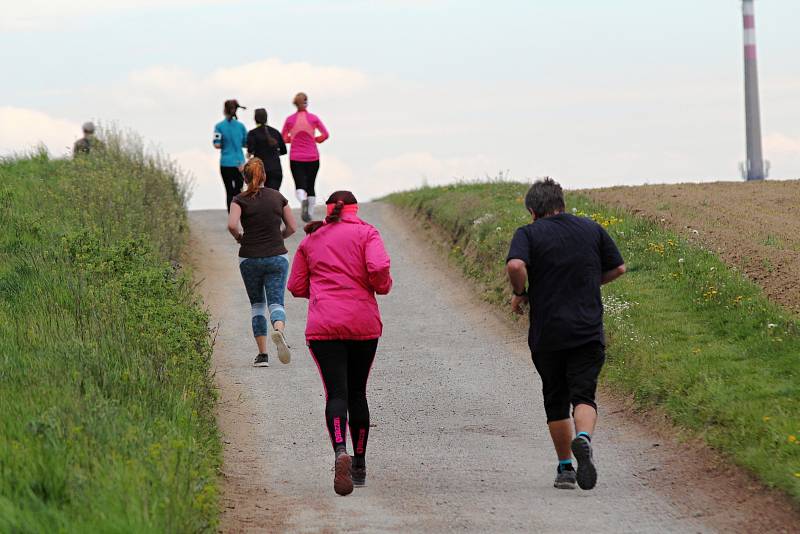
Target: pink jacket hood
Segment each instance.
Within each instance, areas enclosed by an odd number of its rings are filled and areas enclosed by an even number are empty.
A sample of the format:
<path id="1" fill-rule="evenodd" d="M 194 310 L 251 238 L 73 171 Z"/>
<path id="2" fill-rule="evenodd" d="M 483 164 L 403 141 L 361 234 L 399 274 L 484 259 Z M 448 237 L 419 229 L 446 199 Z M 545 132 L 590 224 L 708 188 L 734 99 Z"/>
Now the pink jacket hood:
<path id="1" fill-rule="evenodd" d="M 393 285 L 390 270 L 390 259 L 377 229 L 357 217 L 350 209 L 346 211 L 339 222 L 325 224 L 302 241 L 294 257 L 291 273 L 288 283 L 288 290 L 296 297 L 309 299 L 306 340 L 320 340 L 341 339 L 362 340 L 379 338 L 382 333 L 382 324 L 375 294 L 387 295 Z"/>

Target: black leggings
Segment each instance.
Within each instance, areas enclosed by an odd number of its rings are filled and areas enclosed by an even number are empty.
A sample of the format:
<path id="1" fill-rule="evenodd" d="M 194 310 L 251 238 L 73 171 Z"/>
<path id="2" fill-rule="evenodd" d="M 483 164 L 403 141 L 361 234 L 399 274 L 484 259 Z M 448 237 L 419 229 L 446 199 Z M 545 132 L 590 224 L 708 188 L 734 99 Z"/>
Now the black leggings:
<path id="1" fill-rule="evenodd" d="M 227 202 L 227 210 L 230 211 L 230 206 L 233 198 L 241 192 L 243 185 L 243 176 L 238 167 L 233 167 L 221 166 L 220 170 L 223 182 L 226 190 Z"/>
<path id="2" fill-rule="evenodd" d="M 369 432 L 370 417 L 366 394 L 367 381 L 377 348 L 378 339 L 361 341 L 344 340 L 310 341 L 309 347 L 319 369 L 326 392 L 326 422 L 334 450 L 346 448 L 346 427 L 349 420 L 354 456 L 364 458 Z"/>
<path id="3" fill-rule="evenodd" d="M 268 165 L 266 169 L 266 173 L 267 177 L 266 187 L 279 191 L 281 186 L 283 176 L 281 167 L 279 162 L 277 166 L 273 165 Z"/>
<path id="4" fill-rule="evenodd" d="M 296 189 L 306 191 L 308 197 L 316 197 L 315 188 L 315 182 L 320 166 L 319 160 L 314 161 L 290 161 L 290 167 L 295 184 Z"/>

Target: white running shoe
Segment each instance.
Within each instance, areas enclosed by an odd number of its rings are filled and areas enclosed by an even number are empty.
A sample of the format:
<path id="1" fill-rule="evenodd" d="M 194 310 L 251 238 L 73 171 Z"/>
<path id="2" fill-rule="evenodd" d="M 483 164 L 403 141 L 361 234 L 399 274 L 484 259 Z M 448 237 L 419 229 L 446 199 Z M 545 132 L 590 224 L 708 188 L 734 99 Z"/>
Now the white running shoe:
<path id="1" fill-rule="evenodd" d="M 272 340 L 275 344 L 277 349 L 278 357 L 282 364 L 286 364 L 290 363 L 291 355 L 290 348 L 287 343 L 284 335 L 282 331 L 277 330 L 273 330 L 272 335 Z"/>

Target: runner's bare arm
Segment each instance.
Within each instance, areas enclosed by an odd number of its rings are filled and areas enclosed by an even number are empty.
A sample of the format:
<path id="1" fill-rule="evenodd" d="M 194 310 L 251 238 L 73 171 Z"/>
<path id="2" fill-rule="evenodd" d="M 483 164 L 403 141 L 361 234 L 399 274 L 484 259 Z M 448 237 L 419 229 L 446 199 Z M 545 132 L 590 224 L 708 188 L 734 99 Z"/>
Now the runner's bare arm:
<path id="1" fill-rule="evenodd" d="M 519 259 L 510 259 L 507 263 L 507 271 L 512 290 L 514 294 L 511 303 L 513 312 L 519 314 L 524 313 L 523 306 L 528 304 L 528 297 L 525 293 L 525 287 L 528 277 L 527 268 L 525 262 Z"/>
<path id="2" fill-rule="evenodd" d="M 602 273 L 601 283 L 603 285 L 611 282 L 617 279 L 623 275 L 626 271 L 626 267 L 624 263 L 623 264 L 612 270 Z"/>
<path id="3" fill-rule="evenodd" d="M 231 203 L 227 227 L 232 236 L 236 239 L 237 242 L 240 242 L 243 235 L 243 233 L 240 222 L 241 216 L 241 207 L 235 202 Z"/>
<path id="4" fill-rule="evenodd" d="M 282 216 L 285 227 L 282 232 L 282 237 L 286 239 L 295 233 L 297 229 L 296 222 L 291 208 L 288 204 L 284 206 Z"/>

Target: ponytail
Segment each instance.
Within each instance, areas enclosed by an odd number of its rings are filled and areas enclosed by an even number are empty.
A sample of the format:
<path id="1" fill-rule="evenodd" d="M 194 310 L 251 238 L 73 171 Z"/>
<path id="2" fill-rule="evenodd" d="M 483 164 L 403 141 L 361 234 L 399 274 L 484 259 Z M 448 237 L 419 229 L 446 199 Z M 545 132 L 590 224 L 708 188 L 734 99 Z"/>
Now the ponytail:
<path id="1" fill-rule="evenodd" d="M 248 109 L 245 107 L 240 105 L 236 99 L 232 99 L 224 101 L 224 114 L 232 119 L 238 119 L 237 114 L 238 109 Z"/>
<path id="2" fill-rule="evenodd" d="M 307 235 L 313 233 L 325 224 L 331 224 L 339 222 L 345 205 L 353 205 L 358 203 L 355 197 L 350 191 L 337 191 L 330 196 L 326 203 L 328 206 L 333 205 L 332 209 L 324 221 L 313 221 L 307 224 L 304 229 Z"/>
<path id="3" fill-rule="evenodd" d="M 263 108 L 259 108 L 255 110 L 254 117 L 255 121 L 259 127 L 263 127 L 267 140 L 267 144 L 271 147 L 277 146 L 278 142 L 270 134 L 269 129 L 267 126 L 268 115 L 266 110 Z"/>
<path id="4" fill-rule="evenodd" d="M 257 157 L 252 157 L 244 167 L 244 179 L 247 184 L 247 189 L 240 194 L 245 197 L 256 195 L 261 189 L 266 181 L 266 174 L 262 160 Z"/>

